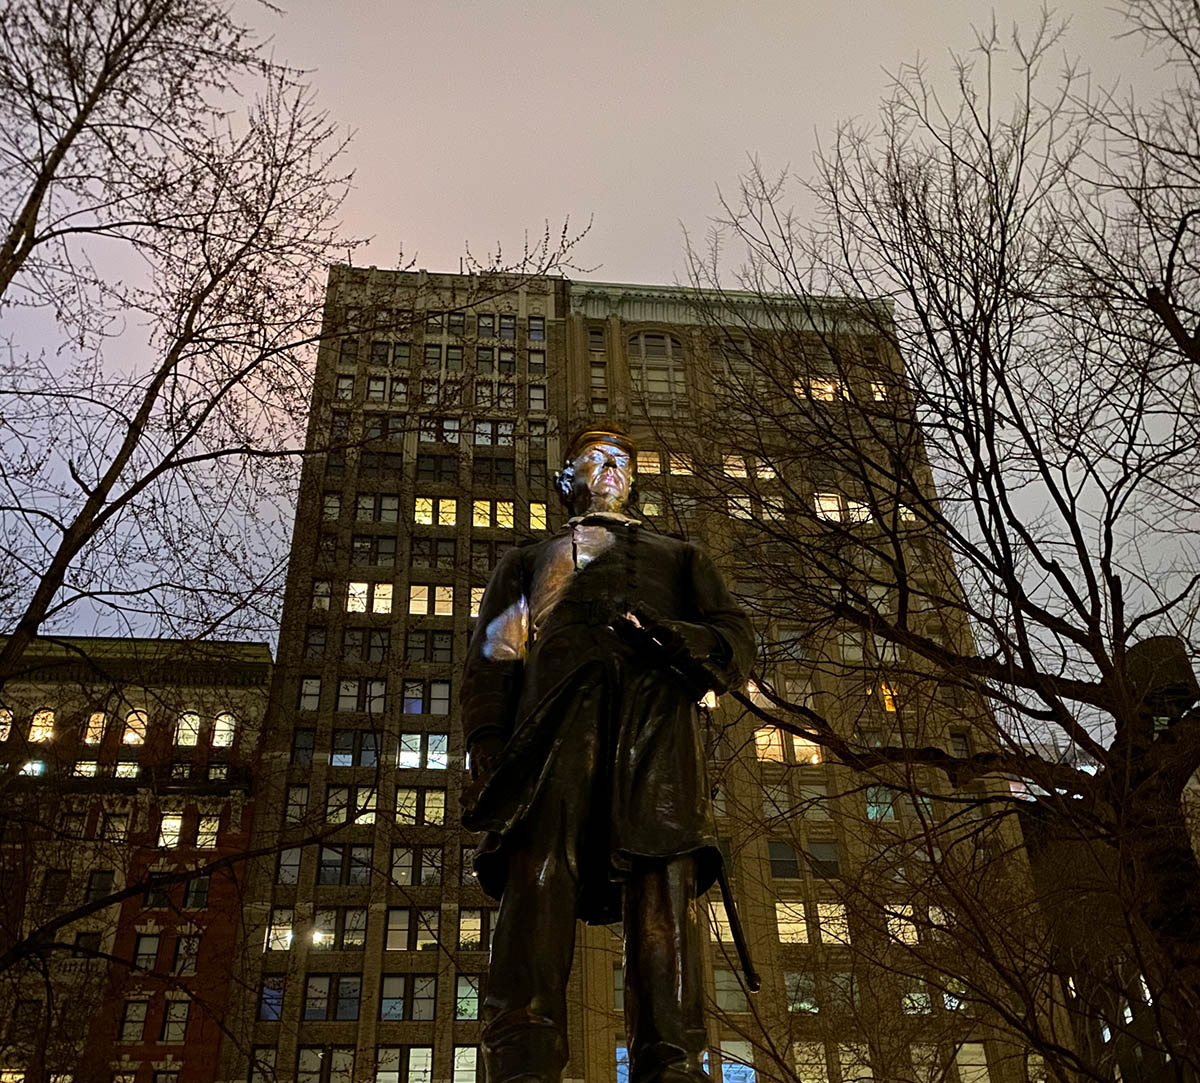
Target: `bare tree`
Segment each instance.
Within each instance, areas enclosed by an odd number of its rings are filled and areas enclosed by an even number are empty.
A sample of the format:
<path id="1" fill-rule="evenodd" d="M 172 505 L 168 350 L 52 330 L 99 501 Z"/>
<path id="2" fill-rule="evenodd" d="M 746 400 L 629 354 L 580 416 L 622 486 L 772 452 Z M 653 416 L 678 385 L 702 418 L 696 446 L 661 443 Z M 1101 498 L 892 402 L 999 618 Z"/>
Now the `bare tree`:
<path id="1" fill-rule="evenodd" d="M 845 768 L 840 802 L 859 789 L 864 833 L 853 875 L 841 879 L 855 921 L 888 933 L 872 870 L 884 870 L 890 822 L 881 793 L 907 806 L 891 898 L 908 901 L 931 932 L 881 958 L 903 978 L 906 957 L 1044 1056 L 1053 1073 L 1111 1079 L 1114 1046 L 1080 1034 L 1120 1035 L 1182 1079 L 1200 1070 L 1194 1023 L 1200 1004 L 1200 866 L 1188 832 L 1184 791 L 1200 765 L 1200 728 L 1191 663 L 1197 601 L 1197 266 L 1200 20 L 1192 3 L 1147 0 L 1126 5 L 1132 27 L 1179 77 L 1150 107 L 1092 90 L 1074 67 L 1049 73 L 1061 36 L 1048 18 L 1028 37 L 985 32 L 958 65 L 949 96 L 922 66 L 900 70 L 875 127 L 844 125 L 803 189 L 818 209 L 810 225 L 790 211 L 792 178 L 752 169 L 691 265 L 707 340 L 694 457 L 701 503 L 730 517 L 729 556 L 739 564 L 739 587 L 768 631 L 756 695 L 741 700 L 762 727 L 782 726 Z M 953 952 L 938 949 L 933 915 L 953 914 Z M 1016 72 L 1012 99 L 1000 92 L 1004 67 Z M 739 251 L 740 270 L 727 272 L 730 248 Z M 1021 837 L 1037 842 L 1028 865 Z M 1089 973 L 1086 990 L 1066 979 Z"/>
<path id="2" fill-rule="evenodd" d="M 349 177 L 341 163 L 345 142 L 294 70 L 274 61 L 262 42 L 223 6 L 202 0 L 10 0 L 0 12 L 0 125 L 0 308 L 6 319 L 7 354 L 0 363 L 0 620 L 11 632 L 0 652 L 0 685 L 38 631 L 91 621 L 104 630 L 226 635 L 272 628 L 311 387 L 326 267 L 355 247 L 340 234 L 337 215 Z M 572 243 L 564 228 L 506 264 L 499 253 L 480 268 L 487 272 L 543 273 L 560 263 Z M 58 346 L 39 355 L 22 342 L 49 326 Z"/>

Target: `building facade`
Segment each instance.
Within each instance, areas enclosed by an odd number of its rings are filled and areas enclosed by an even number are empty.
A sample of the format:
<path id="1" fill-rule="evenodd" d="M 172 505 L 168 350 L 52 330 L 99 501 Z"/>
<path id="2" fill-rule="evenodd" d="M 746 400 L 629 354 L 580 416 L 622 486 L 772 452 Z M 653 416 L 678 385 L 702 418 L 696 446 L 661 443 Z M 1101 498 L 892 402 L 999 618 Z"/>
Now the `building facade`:
<path id="1" fill-rule="evenodd" d="M 483 1077 L 475 1053 L 494 904 L 474 882 L 457 811 L 467 765 L 456 719 L 456 682 L 483 587 L 505 547 L 558 528 L 564 520 L 551 480 L 574 430 L 597 420 L 620 421 L 637 437 L 640 511 L 651 529 L 685 532 L 709 546 L 745 598 L 762 600 L 751 568 L 739 567 L 737 520 L 753 514 L 747 503 L 718 516 L 693 486 L 706 435 L 695 428 L 722 369 L 710 360 L 771 322 L 753 296 L 725 298 L 733 331 L 719 331 L 678 288 L 336 268 L 330 274 L 272 701 L 259 777 L 255 847 L 272 852 L 256 861 L 248 889 L 241 951 L 250 973 L 226 1020 L 220 1079 L 317 1083 L 473 1083 Z M 878 902 L 879 892 L 900 896 L 893 873 L 878 873 L 877 888 L 847 887 L 848 873 L 922 828 L 923 807 L 900 810 L 887 793 L 826 760 L 818 747 L 764 724 L 743 704 L 727 697 L 710 707 L 719 826 L 764 989 L 748 996 L 731 952 L 726 914 L 710 906 L 711 1071 L 716 1079 L 845 1083 L 866 1078 L 983 1083 L 1039 1078 L 1025 1047 L 990 1018 L 970 1014 L 966 993 L 927 982 L 905 960 L 941 936 L 937 906 Z M 623 1081 L 620 940 L 613 928 L 582 931 L 572 983 L 571 1081 Z M 821 673 L 787 621 L 759 607 L 755 612 L 774 689 L 837 696 L 839 665 L 857 665 L 849 646 Z M 833 709 L 850 731 L 885 732 L 897 709 L 887 684 L 877 685 L 868 705 Z M 930 741 L 988 741 L 983 713 L 972 733 L 939 721 Z M 749 688 L 748 701 L 769 704 L 768 689 Z M 804 500 L 827 499 L 809 485 Z"/>
<path id="2" fill-rule="evenodd" d="M 198 1083 L 215 1078 L 220 1038 L 231 990 L 240 980 L 236 954 L 252 813 L 251 785 L 273 664 L 267 644 L 69 637 L 35 641 L 23 660 L 24 670 L 0 691 L 0 880 L 4 887 L 0 909 L 0 1080 L 17 1083 Z"/>

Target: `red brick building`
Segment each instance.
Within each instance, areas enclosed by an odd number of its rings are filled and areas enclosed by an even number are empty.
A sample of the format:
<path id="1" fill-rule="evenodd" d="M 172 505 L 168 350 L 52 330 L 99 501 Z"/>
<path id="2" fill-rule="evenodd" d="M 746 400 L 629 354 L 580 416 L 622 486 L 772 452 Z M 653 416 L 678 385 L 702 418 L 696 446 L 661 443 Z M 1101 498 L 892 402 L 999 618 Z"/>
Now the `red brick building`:
<path id="1" fill-rule="evenodd" d="M 241 927 L 244 860 L 252 824 L 251 782 L 254 778 L 273 659 L 266 644 L 132 639 L 71 638 L 33 645 L 23 673 L 0 690 L 0 829 L 0 1078 L 7 1083 L 197 1083 L 214 1079 L 224 1013 L 238 977 L 234 947 Z"/>

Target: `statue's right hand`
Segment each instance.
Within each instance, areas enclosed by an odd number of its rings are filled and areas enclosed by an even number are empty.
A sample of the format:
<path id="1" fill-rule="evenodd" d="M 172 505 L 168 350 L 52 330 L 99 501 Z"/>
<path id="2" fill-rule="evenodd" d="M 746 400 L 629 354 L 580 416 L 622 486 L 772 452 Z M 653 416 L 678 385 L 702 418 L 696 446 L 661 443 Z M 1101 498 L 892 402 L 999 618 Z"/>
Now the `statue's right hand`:
<path id="1" fill-rule="evenodd" d="M 472 780 L 478 781 L 491 775 L 494 770 L 505 743 L 501 736 L 494 734 L 487 734 L 472 742 L 469 748 L 469 761 Z"/>

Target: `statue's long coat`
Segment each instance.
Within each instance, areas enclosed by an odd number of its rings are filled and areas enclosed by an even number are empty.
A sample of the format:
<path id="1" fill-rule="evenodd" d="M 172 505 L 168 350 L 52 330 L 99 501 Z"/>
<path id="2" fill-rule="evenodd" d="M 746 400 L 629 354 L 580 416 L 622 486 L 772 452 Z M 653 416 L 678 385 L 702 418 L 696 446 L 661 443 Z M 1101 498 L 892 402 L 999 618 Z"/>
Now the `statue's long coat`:
<path id="1" fill-rule="evenodd" d="M 463 818 L 468 829 L 487 831 L 474 862 L 483 889 L 498 899 L 504 887 L 509 850 L 537 836 L 539 797 L 550 786 L 556 793 L 554 806 L 586 840 L 580 848 L 578 915 L 593 924 L 616 920 L 620 913 L 619 881 L 637 859 L 694 854 L 698 862 L 698 891 L 708 890 L 721 860 L 716 841 L 707 768 L 708 741 L 695 689 L 629 647 L 608 627 L 612 618 L 641 605 L 677 631 L 726 688 L 735 685 L 747 670 L 754 648 L 752 628 L 707 555 L 691 543 L 647 531 L 636 522 L 600 520 L 614 535 L 614 544 L 575 573 L 561 599 L 526 646 L 525 660 L 490 659 L 484 645 L 489 627 L 529 599 L 531 586 L 555 539 L 515 547 L 502 558 L 485 592 L 465 668 L 461 697 L 463 723 L 467 742 L 492 732 L 506 741 L 496 769 Z"/>

